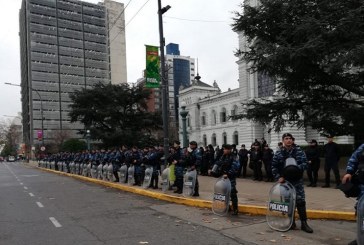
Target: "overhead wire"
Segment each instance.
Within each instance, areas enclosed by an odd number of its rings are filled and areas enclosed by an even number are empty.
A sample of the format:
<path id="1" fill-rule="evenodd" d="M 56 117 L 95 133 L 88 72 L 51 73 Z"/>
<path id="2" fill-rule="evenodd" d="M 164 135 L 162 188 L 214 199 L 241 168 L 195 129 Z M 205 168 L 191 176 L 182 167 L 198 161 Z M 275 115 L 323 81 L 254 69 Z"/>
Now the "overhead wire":
<path id="1" fill-rule="evenodd" d="M 132 0 L 130 0 L 126 5 L 123 10 L 122 10 L 118 16 L 112 24 L 110 28 L 108 29 L 111 31 L 113 27 L 114 27 L 118 20 L 122 15 L 125 11 L 126 8 L 128 7 Z"/>
<path id="2" fill-rule="evenodd" d="M 124 31 L 127 25 L 130 24 L 130 23 L 139 13 L 145 6 L 150 0 L 147 0 L 139 9 L 127 23 L 128 24 L 126 24 L 124 29 L 122 28 L 110 42 L 110 44 L 120 35 L 122 31 Z"/>

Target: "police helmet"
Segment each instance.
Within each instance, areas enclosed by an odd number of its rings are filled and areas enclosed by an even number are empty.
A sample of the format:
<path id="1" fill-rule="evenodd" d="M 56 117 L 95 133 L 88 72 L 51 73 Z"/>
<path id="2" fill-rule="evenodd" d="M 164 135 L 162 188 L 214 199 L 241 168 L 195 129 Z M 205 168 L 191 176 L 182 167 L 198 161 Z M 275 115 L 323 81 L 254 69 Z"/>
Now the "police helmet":
<path id="1" fill-rule="evenodd" d="M 302 178 L 303 174 L 303 173 L 299 167 L 294 165 L 288 165 L 290 166 L 286 166 L 283 170 L 283 176 L 286 180 L 290 182 L 294 182 L 298 181 Z"/>

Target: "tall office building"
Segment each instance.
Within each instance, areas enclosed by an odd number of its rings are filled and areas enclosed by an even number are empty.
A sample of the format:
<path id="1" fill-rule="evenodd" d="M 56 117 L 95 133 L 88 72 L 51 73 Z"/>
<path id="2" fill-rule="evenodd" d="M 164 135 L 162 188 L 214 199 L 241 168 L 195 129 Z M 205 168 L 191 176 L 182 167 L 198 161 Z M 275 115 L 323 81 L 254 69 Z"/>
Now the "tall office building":
<path id="1" fill-rule="evenodd" d="M 171 43 L 166 46 L 167 50 L 165 58 L 168 71 L 168 85 L 169 97 L 169 111 L 170 117 L 172 122 L 178 123 L 179 112 L 178 111 L 179 106 L 178 97 L 180 88 L 189 86 L 194 79 L 195 75 L 195 59 L 188 56 L 184 56 L 180 55 L 179 45 L 177 44 Z"/>
<path id="2" fill-rule="evenodd" d="M 24 140 L 27 145 L 39 145 L 42 136 L 45 143 L 51 143 L 54 139 L 55 135 L 66 132 L 69 136 L 80 138 L 79 131 L 86 128 L 80 123 L 71 123 L 68 115 L 71 102 L 69 95 L 76 90 L 84 88 L 89 88 L 98 83 L 111 83 L 116 84 L 126 82 L 125 20 L 124 15 L 124 4 L 107 0 L 98 4 L 93 4 L 76 0 L 23 0 L 19 15 L 20 23 L 21 70 L 23 132 Z"/>

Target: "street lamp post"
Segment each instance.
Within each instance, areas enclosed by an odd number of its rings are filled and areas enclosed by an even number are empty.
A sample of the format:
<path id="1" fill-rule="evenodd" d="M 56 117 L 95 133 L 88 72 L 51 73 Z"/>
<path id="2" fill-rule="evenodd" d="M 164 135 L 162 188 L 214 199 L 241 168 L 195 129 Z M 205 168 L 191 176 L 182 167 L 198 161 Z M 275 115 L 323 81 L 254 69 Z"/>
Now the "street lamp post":
<path id="1" fill-rule="evenodd" d="M 182 102 L 181 105 L 181 109 L 180 113 L 182 120 L 182 126 L 183 142 L 183 147 L 187 147 L 188 146 L 187 137 L 187 131 L 186 120 L 187 120 L 186 118 L 188 114 L 188 112 L 186 109 L 185 111 L 186 107 L 186 106 L 185 102 Z"/>
<path id="2" fill-rule="evenodd" d="M 42 140 L 42 146 L 44 146 L 44 124 L 43 107 L 43 103 L 42 98 L 38 90 L 34 89 L 30 87 L 29 87 L 31 90 L 36 92 L 40 100 L 41 104 L 41 109 L 40 107 L 41 115 L 41 124 Z M 22 86 L 18 84 L 8 83 L 7 82 L 4 84 L 8 85 L 21 87 Z"/>
<path id="3" fill-rule="evenodd" d="M 90 134 L 90 130 L 86 130 L 86 134 L 87 146 L 88 151 L 90 151 L 90 139 L 91 135 Z"/>
<path id="4" fill-rule="evenodd" d="M 165 157 L 164 160 L 164 164 L 167 165 L 167 161 L 169 153 L 169 138 L 168 125 L 169 127 L 168 118 L 168 89 L 168 80 L 166 77 L 165 63 L 164 50 L 165 43 L 164 39 L 163 30 L 163 24 L 162 15 L 170 9 L 171 7 L 168 5 L 162 8 L 161 5 L 161 0 L 158 0 L 158 15 L 159 23 L 160 45 L 160 51 L 161 69 L 162 91 L 162 112 L 163 122 L 164 144 L 164 153 Z"/>

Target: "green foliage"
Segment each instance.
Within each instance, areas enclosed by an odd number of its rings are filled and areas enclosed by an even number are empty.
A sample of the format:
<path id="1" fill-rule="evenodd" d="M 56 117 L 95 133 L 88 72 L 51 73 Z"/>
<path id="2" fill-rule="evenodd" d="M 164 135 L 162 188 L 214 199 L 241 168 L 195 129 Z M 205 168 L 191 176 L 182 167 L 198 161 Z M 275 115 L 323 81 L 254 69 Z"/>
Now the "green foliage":
<path id="1" fill-rule="evenodd" d="M 91 139 L 96 140 L 101 140 L 105 147 L 119 146 L 122 144 L 139 146 L 143 142 L 153 141 L 152 132 L 154 130 L 160 129 L 162 124 L 162 119 L 160 114 L 147 112 L 147 100 L 150 94 L 150 90 L 146 90 L 138 86 L 130 86 L 127 84 L 116 85 L 108 84 L 99 84 L 91 89 L 84 89 L 71 95 L 72 102 L 70 115 L 72 122 L 79 121 L 85 125 L 85 128 L 90 130 Z M 86 135 L 84 131 L 79 133 Z"/>
<path id="2" fill-rule="evenodd" d="M 79 152 L 86 149 L 87 148 L 86 143 L 87 142 L 77 139 L 69 139 L 64 142 L 61 148 L 61 151 L 74 152 Z"/>
<path id="3" fill-rule="evenodd" d="M 236 13 L 233 29 L 238 32 L 242 32 L 251 44 L 250 48 L 237 51 L 238 55 L 247 62 L 252 64 L 251 71 L 265 73 L 275 81 L 279 92 L 271 99 L 261 98 L 248 102 L 246 114 L 237 117 L 244 117 L 271 126 L 275 131 L 279 131 L 287 124 L 293 124 L 299 127 L 309 126 L 325 134 L 344 135 L 356 135 L 364 138 L 363 120 L 364 116 L 364 103 L 362 99 L 364 95 L 364 2 L 360 0 L 325 0 L 321 1 L 311 0 L 261 0 L 259 6 L 255 7 L 244 5 L 241 13 Z"/>

